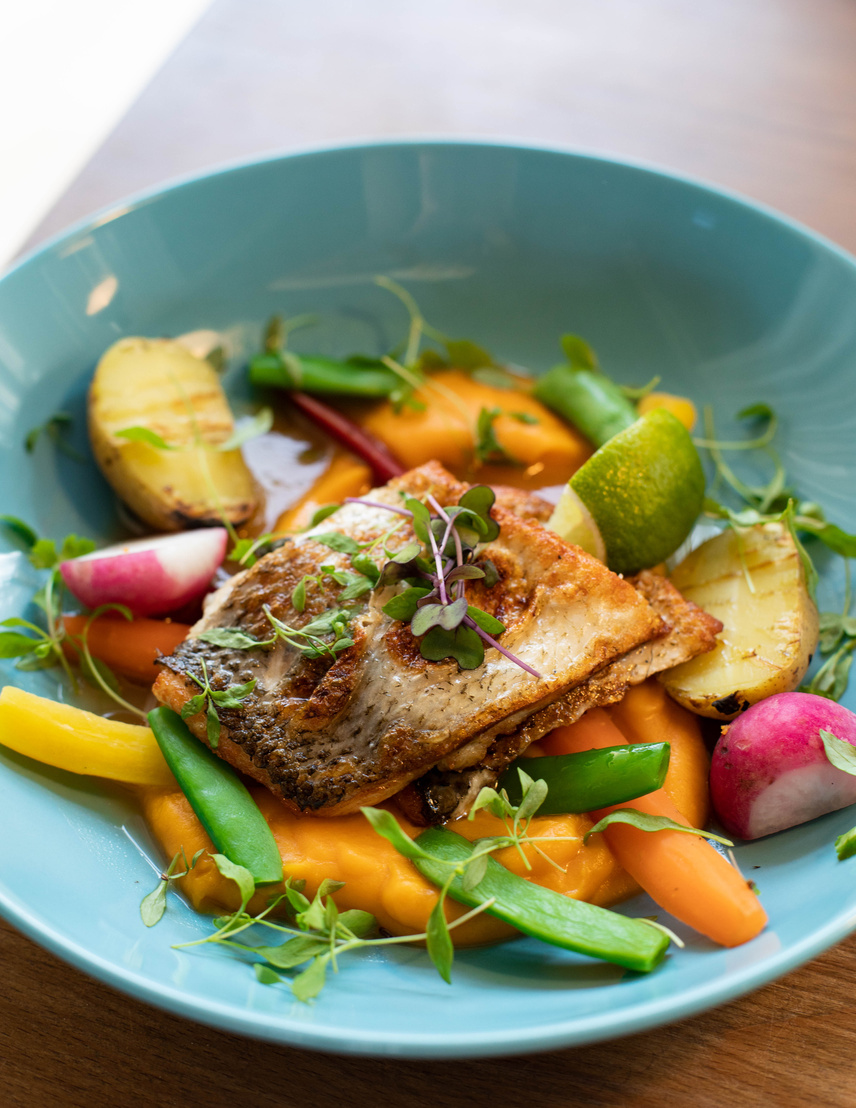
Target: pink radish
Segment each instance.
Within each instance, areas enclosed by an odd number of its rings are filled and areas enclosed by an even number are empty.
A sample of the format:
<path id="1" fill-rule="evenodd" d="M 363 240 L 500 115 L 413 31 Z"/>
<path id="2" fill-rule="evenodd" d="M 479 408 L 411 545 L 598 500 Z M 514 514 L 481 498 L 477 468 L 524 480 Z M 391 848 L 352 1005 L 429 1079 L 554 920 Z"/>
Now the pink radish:
<path id="1" fill-rule="evenodd" d="M 177 534 L 161 535 L 120 544 L 62 563 L 60 569 L 65 583 L 74 596 L 89 608 L 96 608 L 104 604 L 115 603 L 126 605 L 136 617 L 168 613 L 203 595 L 209 587 L 212 577 L 224 558 L 228 536 L 225 528 L 207 528 Z"/>
<path id="2" fill-rule="evenodd" d="M 726 728 L 713 753 L 710 777 L 713 804 L 726 830 L 744 839 L 754 839 L 802 823 L 856 802 L 856 776 L 835 768 L 827 758 L 820 734 L 821 729 L 856 747 L 856 715 L 835 702 L 819 696 L 796 692 L 783 692 L 756 703 Z"/>

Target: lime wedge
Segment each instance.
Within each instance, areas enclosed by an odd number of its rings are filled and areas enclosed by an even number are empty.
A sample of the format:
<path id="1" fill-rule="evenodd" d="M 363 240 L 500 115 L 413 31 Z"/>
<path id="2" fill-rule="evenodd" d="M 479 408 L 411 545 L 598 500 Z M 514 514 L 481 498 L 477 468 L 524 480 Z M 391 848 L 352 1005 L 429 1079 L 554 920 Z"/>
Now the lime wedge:
<path id="1" fill-rule="evenodd" d="M 654 409 L 605 443 L 570 479 L 569 488 L 588 511 L 605 548 L 607 565 L 616 572 L 630 574 L 662 562 L 685 541 L 702 509 L 706 481 L 698 453 L 686 428 L 672 413 L 664 409 Z M 590 524 L 574 522 L 573 508 L 565 506 L 564 493 L 550 523 L 563 511 L 558 523 L 584 536 L 591 528 Z M 594 553 L 592 541 L 584 547 Z"/>

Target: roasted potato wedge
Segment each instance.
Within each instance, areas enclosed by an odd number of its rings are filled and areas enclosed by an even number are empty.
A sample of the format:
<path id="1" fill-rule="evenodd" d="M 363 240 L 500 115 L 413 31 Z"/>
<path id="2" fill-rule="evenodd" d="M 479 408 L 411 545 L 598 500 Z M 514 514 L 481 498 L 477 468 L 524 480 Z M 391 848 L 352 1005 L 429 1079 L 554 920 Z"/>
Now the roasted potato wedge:
<path id="1" fill-rule="evenodd" d="M 720 620 L 724 625 L 715 649 L 663 673 L 659 678 L 675 701 L 701 715 L 724 720 L 732 719 L 748 706 L 773 694 L 793 690 L 799 685 L 817 645 L 818 614 L 808 592 L 798 551 L 788 528 L 779 522 L 739 530 L 728 529 L 692 551 L 673 572 L 671 580 L 684 596 Z"/>
<path id="2" fill-rule="evenodd" d="M 89 431 L 94 454 L 105 476 L 121 499 L 144 521 L 157 530 L 171 531 L 221 522 L 223 515 L 236 526 L 248 521 L 257 507 L 258 493 L 240 450 L 220 451 L 216 449 L 233 433 L 234 420 L 219 380 L 211 365 L 172 340 L 134 337 L 119 340 L 101 357 L 90 388 L 88 409 Z M 130 441 L 116 433 L 132 427 L 143 427 L 160 437 L 171 449 L 162 449 L 145 441 Z"/>

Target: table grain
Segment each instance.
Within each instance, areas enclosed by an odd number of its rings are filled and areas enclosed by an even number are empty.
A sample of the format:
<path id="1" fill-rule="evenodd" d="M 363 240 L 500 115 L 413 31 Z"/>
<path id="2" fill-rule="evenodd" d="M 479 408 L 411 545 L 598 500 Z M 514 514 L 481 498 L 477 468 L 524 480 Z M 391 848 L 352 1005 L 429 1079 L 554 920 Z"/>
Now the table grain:
<path id="1" fill-rule="evenodd" d="M 31 245 L 87 213 L 164 179 L 261 153 L 385 136 L 453 136 L 513 139 L 614 154 L 700 177 L 769 204 L 856 252 L 856 4 L 848 0 L 434 0 L 429 6 L 406 0 L 318 0 L 310 6 L 284 0 L 217 0 L 35 232 Z M 0 1103 L 24 1108 L 177 1105 L 416 1106 L 502 1105 L 716 1108 L 724 1105 L 849 1106 L 856 1102 L 856 1066 L 851 1015 L 856 973 L 856 936 L 784 979 L 713 1012 L 617 1042 L 517 1058 L 438 1062 L 333 1057 L 246 1040 L 170 1016 L 111 990 L 44 952 L 6 924 L 0 924 Z"/>

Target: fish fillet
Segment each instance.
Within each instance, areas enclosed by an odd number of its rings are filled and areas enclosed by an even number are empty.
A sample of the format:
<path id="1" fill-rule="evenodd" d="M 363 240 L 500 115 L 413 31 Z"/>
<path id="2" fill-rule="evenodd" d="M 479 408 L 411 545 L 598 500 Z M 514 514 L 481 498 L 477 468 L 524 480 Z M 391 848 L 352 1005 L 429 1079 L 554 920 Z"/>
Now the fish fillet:
<path id="1" fill-rule="evenodd" d="M 272 648 L 243 650 L 213 646 L 198 637 L 211 628 L 238 628 L 259 640 L 272 636 L 265 604 L 276 618 L 298 628 L 336 602 L 339 586 L 308 587 L 304 612 L 292 607 L 292 592 L 304 576 L 318 574 L 324 565 L 347 571 L 349 558 L 315 541 L 318 536 L 335 530 L 365 544 L 381 538 L 392 551 L 414 539 L 409 521 L 363 502 L 343 505 L 330 519 L 269 554 L 215 592 L 190 637 L 167 659 L 153 689 L 161 702 L 178 710 L 198 691 L 204 663 L 213 689 L 222 689 L 254 679 L 258 684 L 239 709 L 219 709 L 222 728 L 217 754 L 268 787 L 292 809 L 333 817 L 388 798 L 481 735 L 508 734 L 616 659 L 662 632 L 663 622 L 640 592 L 587 554 L 509 508 L 496 506 L 493 514 L 501 529 L 498 539 L 482 548 L 498 569 L 500 580 L 492 589 L 472 581 L 467 599 L 506 624 L 500 643 L 541 674 L 536 680 L 496 649 L 489 648 L 479 669 L 461 671 L 455 661 L 426 662 L 407 624 L 389 619 L 381 610 L 393 591 L 372 592 L 350 621 L 351 646 L 336 657 L 311 659 L 279 639 Z M 456 503 L 467 487 L 432 462 L 370 493 L 365 499 L 400 507 L 400 489 L 417 498 L 431 493 L 444 506 Z M 201 713 L 187 722 L 196 735 L 205 741 L 205 720 Z"/>

